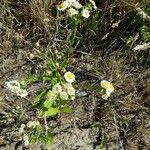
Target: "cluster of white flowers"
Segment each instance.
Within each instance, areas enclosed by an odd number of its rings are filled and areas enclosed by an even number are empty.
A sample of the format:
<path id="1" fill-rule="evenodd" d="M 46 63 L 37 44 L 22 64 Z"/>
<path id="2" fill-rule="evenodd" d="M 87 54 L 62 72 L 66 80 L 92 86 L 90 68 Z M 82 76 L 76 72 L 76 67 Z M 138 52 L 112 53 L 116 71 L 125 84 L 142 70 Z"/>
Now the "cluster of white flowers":
<path id="1" fill-rule="evenodd" d="M 28 135 L 25 134 L 23 137 L 23 139 L 25 146 L 28 146 L 30 144 Z"/>
<path id="2" fill-rule="evenodd" d="M 49 90 L 48 94 L 47 95 L 48 99 L 50 99 L 52 101 L 57 99 L 58 97 L 63 100 L 70 100 L 68 99 L 73 100 L 75 99 L 75 90 L 73 86 L 72 85 L 72 84 L 75 80 L 75 76 L 74 74 L 70 72 L 66 72 L 64 75 L 64 77 L 67 82 L 62 84 L 56 83 L 58 84 L 55 84 L 52 88 L 52 90 Z"/>
<path id="3" fill-rule="evenodd" d="M 134 51 L 146 50 L 150 48 L 150 41 L 149 43 L 145 43 L 141 45 L 138 45 L 133 48 Z"/>
<path id="4" fill-rule="evenodd" d="M 63 1 L 59 6 L 58 4 L 58 10 L 63 11 L 67 9 L 68 8 L 75 7 L 73 8 L 78 9 L 82 8 L 82 5 L 76 0 L 67 0 Z"/>
<path id="5" fill-rule="evenodd" d="M 103 93 L 102 98 L 102 99 L 106 99 L 105 100 L 109 98 L 111 94 L 114 90 L 114 88 L 113 84 L 108 81 L 104 80 L 102 80 L 101 82 L 101 86 L 104 90 L 105 88 L 105 93 Z"/>
<path id="6" fill-rule="evenodd" d="M 26 146 L 30 145 L 29 144 L 29 138 L 27 134 L 26 135 L 24 128 L 25 130 L 26 125 L 25 124 L 21 124 L 20 128 L 19 129 L 19 135 L 21 135 L 25 145 Z"/>
<path id="7" fill-rule="evenodd" d="M 6 85 L 9 90 L 18 96 L 22 97 L 26 97 L 28 94 L 26 90 L 21 88 L 20 83 L 16 80 L 11 80 L 13 81 L 6 82 Z"/>
<path id="8" fill-rule="evenodd" d="M 72 100 L 76 99 L 75 98 L 75 90 L 71 83 L 65 83 L 61 86 L 63 86 L 63 90 L 65 90 L 60 94 L 60 98 L 66 100 L 69 98 Z"/>
<path id="9" fill-rule="evenodd" d="M 19 135 L 21 135 L 24 142 L 25 146 L 28 146 L 30 144 L 29 140 L 29 136 L 25 133 L 25 129 L 26 127 L 29 128 L 33 128 L 33 129 L 39 126 L 40 126 L 40 125 L 39 121 L 30 121 L 26 124 L 28 125 L 22 124 L 21 125 L 19 129 Z"/>
<path id="10" fill-rule="evenodd" d="M 81 16 L 85 17 L 83 18 L 88 18 L 90 15 L 90 11 L 88 7 L 85 7 L 82 5 L 76 0 L 67 0 L 63 1 L 60 5 L 58 5 L 57 9 L 60 11 L 65 11 L 65 10 L 67 11 L 67 15 L 70 17 L 80 14 L 78 13 L 81 12 Z M 93 0 L 89 0 L 90 3 L 94 9 L 97 9 L 97 7 L 94 1 Z"/>

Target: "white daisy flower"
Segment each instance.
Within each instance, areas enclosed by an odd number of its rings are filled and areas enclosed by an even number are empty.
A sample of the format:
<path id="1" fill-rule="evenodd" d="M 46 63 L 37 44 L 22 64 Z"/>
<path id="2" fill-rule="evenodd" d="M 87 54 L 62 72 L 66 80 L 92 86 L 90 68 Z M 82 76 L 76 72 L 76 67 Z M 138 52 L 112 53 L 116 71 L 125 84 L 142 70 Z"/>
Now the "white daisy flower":
<path id="1" fill-rule="evenodd" d="M 70 95 L 74 96 L 75 94 L 75 90 L 72 85 L 69 85 L 68 83 L 67 89 L 67 93 Z"/>
<path id="2" fill-rule="evenodd" d="M 73 16 L 78 14 L 79 12 L 73 8 L 69 8 L 67 11 L 68 16 L 72 17 Z"/>
<path id="3" fill-rule="evenodd" d="M 22 97 L 26 97 L 28 94 L 26 90 L 25 89 L 21 89 L 20 84 L 17 80 L 11 80 L 13 81 L 6 82 L 6 85 L 8 89 L 9 90 L 18 96 Z"/>
<path id="4" fill-rule="evenodd" d="M 75 81 L 75 75 L 71 72 L 66 72 L 64 75 L 65 80 L 69 83 L 71 83 Z"/>
<path id="5" fill-rule="evenodd" d="M 50 90 L 49 90 L 46 96 L 47 96 L 47 99 L 51 100 L 55 100 L 57 98 L 57 94 L 59 93 L 54 92 Z"/>
<path id="6" fill-rule="evenodd" d="M 85 8 L 85 9 L 82 10 L 81 15 L 85 18 L 89 18 L 90 16 L 90 11 L 89 10 Z"/>
<path id="7" fill-rule="evenodd" d="M 64 0 L 70 4 L 71 7 L 72 5 L 72 4 L 76 2 L 76 0 Z"/>
<path id="8" fill-rule="evenodd" d="M 71 6 L 71 3 L 70 2 L 66 0 L 66 1 L 63 2 L 59 5 L 58 5 L 57 9 L 60 11 L 64 11 L 65 10 Z"/>
<path id="9" fill-rule="evenodd" d="M 91 4 L 92 4 L 94 9 L 95 9 L 96 11 L 97 7 L 94 1 L 93 0 L 89 0 Z"/>
<path id="10" fill-rule="evenodd" d="M 110 97 L 111 93 L 114 91 L 114 87 L 113 84 L 105 80 L 102 80 L 101 83 L 101 87 L 105 89 L 106 91 L 106 93 L 102 95 L 103 100 L 104 99 L 108 99 L 106 98 Z"/>
<path id="11" fill-rule="evenodd" d="M 110 83 L 106 90 L 106 92 L 110 93 L 109 92 L 111 93 L 114 92 L 114 87 L 112 83 Z"/>
<path id="12" fill-rule="evenodd" d="M 53 92 L 58 94 L 62 92 L 62 88 L 60 84 L 58 83 L 54 85 L 52 89 L 52 93 Z"/>
<path id="13" fill-rule="evenodd" d="M 68 94 L 64 91 L 60 93 L 60 98 L 63 100 L 68 100 Z"/>
<path id="14" fill-rule="evenodd" d="M 81 9 L 82 7 L 82 6 L 78 1 L 74 1 L 73 3 L 72 1 L 72 6 L 76 8 L 77 9 Z"/>
<path id="15" fill-rule="evenodd" d="M 111 83 L 105 80 L 102 80 L 101 83 L 101 87 L 107 89 L 109 86 L 110 84 Z"/>

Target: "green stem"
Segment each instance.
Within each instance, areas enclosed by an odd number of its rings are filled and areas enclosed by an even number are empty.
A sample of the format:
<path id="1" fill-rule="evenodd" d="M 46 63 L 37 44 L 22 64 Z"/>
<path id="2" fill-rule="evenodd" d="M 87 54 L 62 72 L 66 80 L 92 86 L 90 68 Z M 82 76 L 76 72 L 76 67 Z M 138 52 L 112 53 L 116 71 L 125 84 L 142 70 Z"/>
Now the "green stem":
<path id="1" fill-rule="evenodd" d="M 47 123 L 46 114 L 44 114 L 44 118 L 45 126 L 45 133 L 47 137 L 47 135 L 48 128 Z"/>

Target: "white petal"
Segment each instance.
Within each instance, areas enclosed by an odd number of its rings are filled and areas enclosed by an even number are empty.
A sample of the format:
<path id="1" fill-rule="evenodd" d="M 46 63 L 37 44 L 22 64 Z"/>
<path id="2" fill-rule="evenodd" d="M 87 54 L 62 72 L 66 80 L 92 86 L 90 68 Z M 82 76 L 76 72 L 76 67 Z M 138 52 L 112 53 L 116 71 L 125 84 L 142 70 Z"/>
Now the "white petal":
<path id="1" fill-rule="evenodd" d="M 82 7 L 82 5 L 77 1 L 76 1 L 72 3 L 72 6 L 76 8 L 77 9 L 83 8 Z"/>
<path id="2" fill-rule="evenodd" d="M 72 8 L 70 8 L 69 10 L 68 8 L 67 14 L 71 17 L 78 14 L 78 11 Z"/>
<path id="3" fill-rule="evenodd" d="M 89 0 L 93 6 L 95 10 L 96 8 L 97 10 L 97 7 L 94 1 L 93 0 Z"/>
<path id="4" fill-rule="evenodd" d="M 82 10 L 81 15 L 85 18 L 89 18 L 90 14 L 90 11 L 89 10 L 85 8 L 85 9 Z"/>
<path id="5" fill-rule="evenodd" d="M 103 94 L 105 95 L 102 95 L 102 99 L 103 99 L 107 100 L 109 96 L 107 94 Z"/>

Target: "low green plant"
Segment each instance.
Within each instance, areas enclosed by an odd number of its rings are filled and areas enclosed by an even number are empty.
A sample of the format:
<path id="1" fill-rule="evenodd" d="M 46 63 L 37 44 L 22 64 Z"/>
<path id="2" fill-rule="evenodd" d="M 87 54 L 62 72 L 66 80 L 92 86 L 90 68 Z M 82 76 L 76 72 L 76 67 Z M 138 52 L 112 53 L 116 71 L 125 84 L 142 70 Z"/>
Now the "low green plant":
<path id="1" fill-rule="evenodd" d="M 65 113 L 71 113 L 75 111 L 69 107 L 69 102 L 75 99 L 75 89 L 73 83 L 75 80 L 75 75 L 71 72 L 66 70 L 69 66 L 69 62 L 72 55 L 73 51 L 72 51 L 77 42 L 76 35 L 79 27 L 83 20 L 89 18 L 90 14 L 93 9 L 97 9 L 95 2 L 91 0 L 83 6 L 78 1 L 74 0 L 66 0 L 59 5 L 58 4 L 57 10 L 60 17 L 65 14 L 66 18 L 70 29 L 66 41 L 68 41 L 69 45 L 68 49 L 65 52 L 60 58 L 56 58 L 53 53 L 51 49 L 49 49 L 49 53 L 46 58 L 45 64 L 42 66 L 38 75 L 29 74 L 28 77 L 20 81 L 13 80 L 15 81 L 10 81 L 6 83 L 8 89 L 18 96 L 25 98 L 29 94 L 25 88 L 35 82 L 40 81 L 46 83 L 47 85 L 45 89 L 39 90 L 37 95 L 34 99 L 32 103 L 34 107 L 38 110 L 38 116 L 36 116 L 37 120 L 30 120 L 26 125 L 22 124 L 19 130 L 21 136 L 24 141 L 26 147 L 31 143 L 38 143 L 51 144 L 53 140 L 53 135 L 52 130 L 48 127 L 47 118 L 56 116 L 62 112 Z M 113 85 L 109 82 L 104 79 L 101 83 L 100 93 L 102 94 L 102 99 L 108 99 L 114 90 Z M 37 50 L 38 54 L 37 53 L 38 58 L 42 60 L 45 56 L 41 50 Z M 44 126 L 40 123 L 42 117 L 44 121 Z"/>

